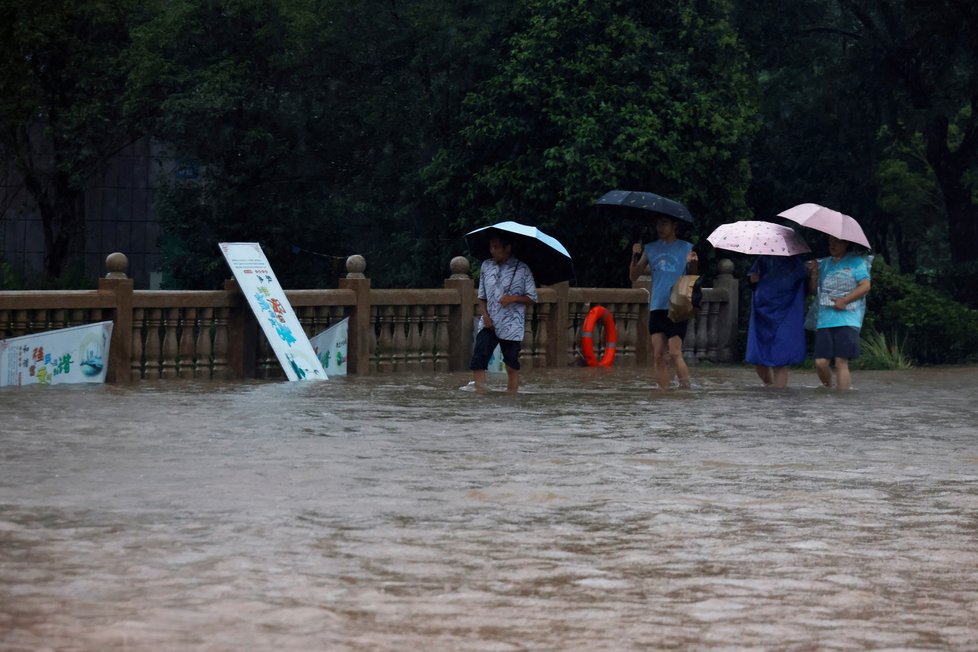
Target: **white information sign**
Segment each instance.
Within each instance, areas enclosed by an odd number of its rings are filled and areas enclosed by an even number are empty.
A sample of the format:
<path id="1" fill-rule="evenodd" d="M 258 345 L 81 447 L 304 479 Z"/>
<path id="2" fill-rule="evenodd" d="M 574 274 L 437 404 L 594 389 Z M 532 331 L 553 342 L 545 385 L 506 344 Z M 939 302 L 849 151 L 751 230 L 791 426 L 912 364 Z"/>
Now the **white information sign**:
<path id="1" fill-rule="evenodd" d="M 220 243 L 220 248 L 286 375 L 289 381 L 326 379 L 327 375 L 315 353 L 312 346 L 261 248 L 258 243 Z"/>
<path id="2" fill-rule="evenodd" d="M 323 367 L 328 375 L 343 376 L 347 375 L 348 334 L 349 318 L 345 318 L 316 335 L 310 341 Z"/>
<path id="3" fill-rule="evenodd" d="M 35 334 L 0 340 L 0 386 L 18 386 L 32 384 L 47 385 L 73 383 L 104 383 L 113 323 L 105 321 Z"/>

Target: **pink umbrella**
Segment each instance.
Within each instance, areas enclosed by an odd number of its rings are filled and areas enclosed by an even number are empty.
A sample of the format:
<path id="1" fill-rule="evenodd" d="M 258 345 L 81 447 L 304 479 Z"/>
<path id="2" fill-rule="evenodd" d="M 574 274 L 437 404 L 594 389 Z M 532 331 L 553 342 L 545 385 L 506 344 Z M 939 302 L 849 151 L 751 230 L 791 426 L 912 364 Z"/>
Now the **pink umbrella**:
<path id="1" fill-rule="evenodd" d="M 780 216 L 793 221 L 801 225 L 833 236 L 839 239 L 855 243 L 871 249 L 869 242 L 862 229 L 856 220 L 849 216 L 813 203 L 803 203 L 777 214 Z"/>
<path id="2" fill-rule="evenodd" d="M 786 256 L 809 252 L 809 247 L 799 235 L 791 228 L 769 222 L 748 220 L 725 224 L 717 227 L 706 239 L 717 248 L 748 254 Z"/>

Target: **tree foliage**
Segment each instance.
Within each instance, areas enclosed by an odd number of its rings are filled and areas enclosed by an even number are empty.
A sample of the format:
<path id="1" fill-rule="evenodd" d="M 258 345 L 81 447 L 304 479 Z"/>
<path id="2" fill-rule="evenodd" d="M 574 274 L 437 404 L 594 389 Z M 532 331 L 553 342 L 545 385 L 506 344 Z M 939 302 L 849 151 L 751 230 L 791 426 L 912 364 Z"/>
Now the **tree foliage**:
<path id="1" fill-rule="evenodd" d="M 465 123 L 451 147 L 444 148 L 426 172 L 431 193 L 444 205 L 459 207 L 458 227 L 462 231 L 500 219 L 516 218 L 548 228 L 571 248 L 581 284 L 621 285 L 628 280 L 623 271 L 628 241 L 638 235 L 643 217 L 602 214 L 592 202 L 610 188 L 652 191 L 687 202 L 700 221 L 700 229 L 748 214 L 744 199 L 748 183 L 747 146 L 755 126 L 751 87 L 738 41 L 726 18 L 726 2 L 633 3 L 616 1 L 531 0 L 519 30 L 507 42 L 508 53 L 495 73 L 465 98 Z"/>
<path id="2" fill-rule="evenodd" d="M 127 109 L 124 94 L 130 58 L 129 26 L 143 15 L 139 4 L 128 0 L 68 0 L 56 3 L 27 3 L 9 0 L 0 0 L 0 133 L 0 156 L 13 170 L 36 205 L 42 223 L 44 239 L 44 271 L 51 280 L 61 276 L 70 260 L 80 255 L 85 225 L 84 188 L 89 178 L 100 171 L 107 159 L 137 138 L 140 115 Z"/>
<path id="3" fill-rule="evenodd" d="M 859 218 L 879 252 L 924 284 L 944 288 L 977 305 L 978 82 L 976 6 L 964 0 L 799 0 L 781 4 L 752 0 L 679 0 L 667 3 L 636 3 L 623 0 L 366 0 L 356 3 L 327 0 L 100 0 L 31 6 L 0 0 L 0 149 L 8 168 L 14 164 L 44 218 L 48 274 L 65 277 L 64 264 L 81 251 L 85 183 L 114 151 L 140 135 L 167 146 L 178 170 L 164 181 L 155 206 L 166 227 L 162 244 L 172 287 L 215 288 L 227 274 L 215 244 L 221 240 L 259 240 L 288 286 L 329 286 L 353 252 L 367 256 L 369 274 L 378 287 L 439 285 L 451 257 L 465 252 L 464 232 L 500 218 L 533 222 L 560 238 L 574 255 L 580 285 L 621 285 L 629 241 L 650 236 L 641 217 L 595 208 L 593 200 L 611 188 L 647 190 L 686 202 L 698 221 L 690 237 L 702 238 L 721 222 L 750 217 L 769 219 L 793 204 L 814 200 Z"/>
<path id="4" fill-rule="evenodd" d="M 755 181 L 750 200 L 763 216 L 801 201 L 818 201 L 858 217 L 878 249 L 893 256 L 905 271 L 938 265 L 943 257 L 960 264 L 978 259 L 978 205 L 974 180 L 978 167 L 978 117 L 974 110 L 978 95 L 977 20 L 975 3 L 957 0 L 924 3 L 918 0 L 804 0 L 778 5 L 752 0 L 738 0 L 737 24 L 749 48 L 762 91 L 763 128 L 751 155 Z"/>

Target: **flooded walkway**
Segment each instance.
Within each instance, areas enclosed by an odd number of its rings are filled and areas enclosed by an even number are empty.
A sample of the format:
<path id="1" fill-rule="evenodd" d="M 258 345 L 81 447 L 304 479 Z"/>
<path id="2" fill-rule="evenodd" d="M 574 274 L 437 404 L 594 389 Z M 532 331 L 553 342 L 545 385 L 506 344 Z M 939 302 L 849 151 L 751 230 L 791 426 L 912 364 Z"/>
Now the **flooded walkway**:
<path id="1" fill-rule="evenodd" d="M 586 369 L 528 371 L 520 395 L 461 393 L 467 374 L 353 377 L 316 384 L 261 383 L 29 388 L 0 391 L 0 651 L 428 650 L 869 649 L 976 649 L 978 641 L 978 369 L 920 369 L 903 372 L 854 372 L 855 391 L 842 394 L 815 389 L 814 372 L 795 372 L 789 391 L 764 390 L 747 368 L 694 367 L 694 391 L 653 393 L 647 371 Z"/>

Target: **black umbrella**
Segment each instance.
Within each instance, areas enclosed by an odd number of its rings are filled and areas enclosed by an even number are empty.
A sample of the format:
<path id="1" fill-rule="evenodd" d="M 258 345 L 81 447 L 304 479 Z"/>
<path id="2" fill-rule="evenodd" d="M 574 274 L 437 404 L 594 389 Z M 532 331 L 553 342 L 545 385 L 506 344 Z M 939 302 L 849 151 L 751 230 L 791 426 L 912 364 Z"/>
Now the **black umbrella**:
<path id="1" fill-rule="evenodd" d="M 492 236 L 502 234 L 512 245 L 512 255 L 529 265 L 537 285 L 549 285 L 573 279 L 574 273 L 570 255 L 566 249 L 559 241 L 536 228 L 511 221 L 507 221 L 474 230 L 466 234 L 465 238 L 472 255 L 480 260 L 491 258 L 489 243 Z"/>
<path id="2" fill-rule="evenodd" d="M 653 215 L 660 214 L 692 224 L 693 218 L 687 207 L 682 203 L 648 192 L 641 192 L 621 190 L 611 190 L 597 200 L 596 204 L 638 209 L 648 211 Z"/>

